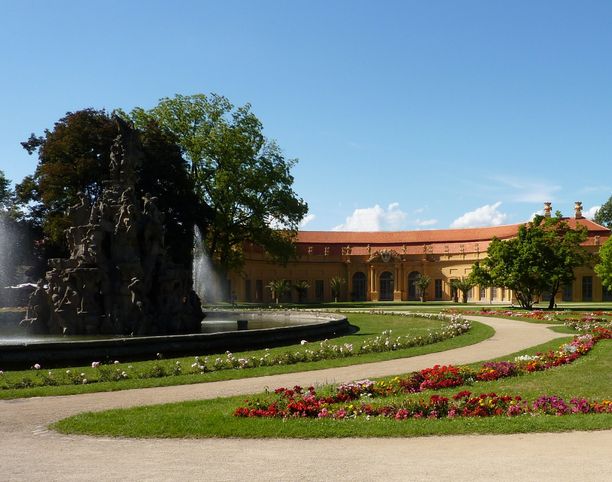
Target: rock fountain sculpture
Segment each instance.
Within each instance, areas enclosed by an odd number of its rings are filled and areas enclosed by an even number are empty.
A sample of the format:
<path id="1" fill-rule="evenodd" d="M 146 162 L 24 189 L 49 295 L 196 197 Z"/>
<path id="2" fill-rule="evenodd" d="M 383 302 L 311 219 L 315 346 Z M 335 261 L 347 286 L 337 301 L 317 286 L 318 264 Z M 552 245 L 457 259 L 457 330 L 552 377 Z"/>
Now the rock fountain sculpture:
<path id="1" fill-rule="evenodd" d="M 199 332 L 203 316 L 200 301 L 192 288 L 191 268 L 173 263 L 165 250 L 163 215 L 156 206 L 157 199 L 147 193 L 139 200 L 135 188 L 138 169 L 142 160 L 142 151 L 136 131 L 120 118 L 114 118 L 119 132 L 111 149 L 110 179 L 103 181 L 102 195 L 91 205 L 85 194 L 79 193 L 79 201 L 67 211 L 72 226 L 65 231 L 71 257 L 48 260 L 49 269 L 31 296 L 26 319 L 22 322 L 32 333 L 151 335 Z"/>

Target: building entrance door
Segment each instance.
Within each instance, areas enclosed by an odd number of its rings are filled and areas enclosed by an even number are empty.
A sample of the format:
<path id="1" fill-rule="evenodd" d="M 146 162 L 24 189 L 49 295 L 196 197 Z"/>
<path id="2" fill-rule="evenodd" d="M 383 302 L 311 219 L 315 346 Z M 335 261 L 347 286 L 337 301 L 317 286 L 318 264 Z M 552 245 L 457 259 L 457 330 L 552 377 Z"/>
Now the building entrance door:
<path id="1" fill-rule="evenodd" d="M 382 301 L 393 301 L 394 283 L 393 274 L 387 270 L 380 275 L 380 294 L 379 299 Z"/>

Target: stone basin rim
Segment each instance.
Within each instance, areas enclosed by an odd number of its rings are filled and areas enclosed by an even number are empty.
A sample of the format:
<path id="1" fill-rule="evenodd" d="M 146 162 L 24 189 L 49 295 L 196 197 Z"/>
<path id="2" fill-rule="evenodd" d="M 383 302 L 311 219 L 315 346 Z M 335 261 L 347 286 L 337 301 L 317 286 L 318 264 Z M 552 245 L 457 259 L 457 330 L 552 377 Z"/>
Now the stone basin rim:
<path id="1" fill-rule="evenodd" d="M 347 318 L 343 315 L 324 312 L 307 313 L 297 312 L 276 313 L 277 317 L 296 319 L 296 323 L 284 326 L 247 330 L 225 331 L 225 332 L 110 338 L 90 340 L 63 340 L 47 342 L 20 343 L 0 346 L 0 365 L 4 367 L 28 367 L 36 363 L 89 363 L 93 360 L 119 359 L 124 360 L 151 359 L 158 353 L 168 356 L 201 355 L 264 348 L 298 343 L 305 338 L 310 341 L 326 338 L 331 338 L 349 332 L 351 328 Z M 239 315 L 254 313 L 268 317 L 276 312 L 255 312 L 233 311 Z M 314 321 L 299 323 L 299 319 L 306 316 Z"/>

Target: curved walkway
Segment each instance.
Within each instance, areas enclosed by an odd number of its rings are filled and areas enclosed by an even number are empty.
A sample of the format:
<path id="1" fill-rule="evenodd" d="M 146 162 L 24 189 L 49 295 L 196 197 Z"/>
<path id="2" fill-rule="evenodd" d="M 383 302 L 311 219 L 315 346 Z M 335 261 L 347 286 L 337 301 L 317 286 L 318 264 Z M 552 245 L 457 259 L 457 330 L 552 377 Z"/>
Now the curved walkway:
<path id="1" fill-rule="evenodd" d="M 610 469 L 609 448 L 612 444 L 612 431 L 494 436 L 466 436 L 390 439 L 265 440 L 211 439 L 198 440 L 112 439 L 62 435 L 47 430 L 48 423 L 80 412 L 259 392 L 268 387 L 332 383 L 404 373 L 438 364 L 464 364 L 501 356 L 566 335 L 551 332 L 546 325 L 494 318 L 471 316 L 467 318 L 488 324 L 497 331 L 493 337 L 474 345 L 417 357 L 314 371 L 190 385 L 64 396 L 0 401 L 0 479 L 7 480 L 240 480 L 344 480 L 485 480 L 495 478 L 499 480 L 550 480 L 575 476 L 585 480 L 603 480 Z"/>

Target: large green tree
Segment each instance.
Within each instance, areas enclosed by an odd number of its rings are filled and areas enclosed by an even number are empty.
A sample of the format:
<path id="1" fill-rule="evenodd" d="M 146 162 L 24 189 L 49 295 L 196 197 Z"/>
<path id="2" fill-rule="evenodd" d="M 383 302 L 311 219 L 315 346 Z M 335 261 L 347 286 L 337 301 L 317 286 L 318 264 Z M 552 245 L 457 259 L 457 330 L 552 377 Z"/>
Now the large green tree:
<path id="1" fill-rule="evenodd" d="M 85 109 L 72 113 L 68 113 L 54 125 L 53 130 L 46 130 L 43 136 L 32 135 L 22 146 L 31 154 L 37 153 L 39 159 L 35 174 L 27 177 L 16 187 L 22 202 L 29 204 L 32 221 L 41 227 L 46 237 L 47 255 L 65 254 L 64 230 L 69 224 L 66 214 L 67 208 L 76 202 L 78 191 L 85 193 L 93 203 L 102 192 L 102 181 L 109 177 L 110 150 L 118 131 L 115 122 L 104 110 Z M 166 242 L 175 261 L 186 262 L 191 258 L 193 223 L 199 216 L 200 203 L 195 195 L 187 164 L 182 157 L 180 150 L 171 134 L 157 126 L 152 119 L 140 125 L 139 135 L 143 151 L 143 161 L 138 173 L 136 186 L 137 194 L 149 193 L 158 198 L 158 206 L 165 214 Z"/>
<path id="2" fill-rule="evenodd" d="M 594 216 L 593 219 L 595 222 L 608 228 L 612 228 L 612 195 L 597 211 Z"/>
<path id="3" fill-rule="evenodd" d="M 607 289 L 612 291 L 612 238 L 611 236 L 601 248 L 599 252 L 600 262 L 595 266 L 595 270 L 602 280 L 602 283 Z"/>
<path id="4" fill-rule="evenodd" d="M 277 144 L 264 136 L 262 124 L 252 112 L 249 104 L 235 108 L 224 96 L 199 94 L 191 96 L 178 95 L 173 98 L 164 98 L 152 110 L 134 109 L 130 116 L 138 126 L 152 119 L 176 139 L 186 160 L 190 163 L 190 169 L 196 192 L 203 204 L 209 207 L 211 220 L 204 237 L 208 254 L 224 269 L 241 266 L 243 259 L 242 245 L 246 241 L 253 242 L 263 247 L 277 261 L 285 262 L 295 254 L 293 241 L 300 222 L 307 212 L 307 204 L 292 190 L 293 178 L 290 172 L 296 161 L 285 158 Z"/>
<path id="5" fill-rule="evenodd" d="M 477 284 L 488 286 L 504 286 L 512 289 L 521 306 L 527 309 L 531 309 L 537 297 L 546 292 L 550 293 L 549 309 L 553 309 L 555 297 L 560 287 L 574 280 L 574 269 L 590 262 L 591 257 L 581 243 L 586 240 L 588 234 L 584 227 L 571 228 L 559 212 L 553 217 L 536 216 L 531 222 L 520 226 L 516 237 L 508 240 L 493 239 L 487 251 L 487 258 L 475 264 L 470 278 Z"/>

